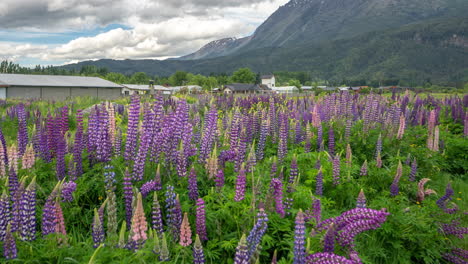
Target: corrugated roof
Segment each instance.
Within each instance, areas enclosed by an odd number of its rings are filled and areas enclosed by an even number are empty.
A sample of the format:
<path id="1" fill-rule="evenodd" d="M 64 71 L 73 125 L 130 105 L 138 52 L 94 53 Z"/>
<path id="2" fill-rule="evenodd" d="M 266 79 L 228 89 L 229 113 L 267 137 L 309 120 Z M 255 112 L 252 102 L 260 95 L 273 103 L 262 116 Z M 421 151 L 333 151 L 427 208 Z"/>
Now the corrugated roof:
<path id="1" fill-rule="evenodd" d="M 149 85 L 145 85 L 131 84 L 121 84 L 125 87 L 129 89 L 138 90 L 150 90 Z"/>
<path id="2" fill-rule="evenodd" d="M 10 86 L 37 86 L 60 87 L 91 87 L 114 88 L 122 88 L 122 86 L 106 80 L 96 77 L 71 76 L 51 75 L 36 75 L 14 74 L 0 74 L 0 83 Z"/>
<path id="3" fill-rule="evenodd" d="M 121 84 L 125 87 L 132 90 L 140 90 L 149 91 L 150 89 L 149 85 L 145 85 L 129 84 Z M 154 90 L 163 91 L 171 91 L 171 89 L 165 87 L 160 85 L 154 85 Z"/>
<path id="4" fill-rule="evenodd" d="M 228 88 L 234 91 L 253 91 L 260 90 L 260 88 L 258 85 L 254 84 L 235 83 L 231 84 L 225 85 L 225 88 Z"/>

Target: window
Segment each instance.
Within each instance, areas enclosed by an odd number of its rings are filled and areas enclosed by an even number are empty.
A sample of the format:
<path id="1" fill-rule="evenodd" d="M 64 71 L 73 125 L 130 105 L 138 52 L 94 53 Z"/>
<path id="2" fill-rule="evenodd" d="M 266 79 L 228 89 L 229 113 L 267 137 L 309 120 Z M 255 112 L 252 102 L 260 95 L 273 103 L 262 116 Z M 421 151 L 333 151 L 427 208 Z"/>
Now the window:
<path id="1" fill-rule="evenodd" d="M 124 95 L 129 95 L 131 93 L 128 91 L 124 91 Z"/>

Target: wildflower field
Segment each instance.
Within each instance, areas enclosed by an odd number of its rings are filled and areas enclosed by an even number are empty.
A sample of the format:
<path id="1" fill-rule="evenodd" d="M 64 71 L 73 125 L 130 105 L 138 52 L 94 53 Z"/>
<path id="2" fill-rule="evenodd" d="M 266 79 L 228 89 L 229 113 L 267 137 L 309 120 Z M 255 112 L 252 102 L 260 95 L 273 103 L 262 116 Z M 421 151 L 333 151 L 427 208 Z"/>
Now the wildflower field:
<path id="1" fill-rule="evenodd" d="M 211 95 L 180 98 L 166 98 L 159 95 L 126 98 L 111 102 L 81 99 L 57 102 L 7 100 L 0 103 L 0 262 L 5 263 L 255 263 L 468 263 L 468 95 L 440 97 L 420 96 L 408 92 L 390 97 L 373 94 L 366 95 L 343 92 L 318 96 L 310 95 L 291 97 L 275 95 L 223 96 Z"/>

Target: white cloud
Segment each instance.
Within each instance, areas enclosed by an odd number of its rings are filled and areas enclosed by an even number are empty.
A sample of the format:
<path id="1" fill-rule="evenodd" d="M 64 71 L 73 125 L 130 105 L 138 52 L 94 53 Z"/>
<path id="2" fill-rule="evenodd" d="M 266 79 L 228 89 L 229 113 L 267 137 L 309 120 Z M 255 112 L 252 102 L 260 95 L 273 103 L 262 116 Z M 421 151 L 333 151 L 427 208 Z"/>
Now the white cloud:
<path id="1" fill-rule="evenodd" d="M 131 29 L 118 28 L 90 37 L 80 37 L 59 46 L 30 44 L 22 44 L 3 42 L 0 38 L 0 58 L 32 58 L 47 62 L 59 62 L 107 58 L 112 59 L 121 59 L 164 58 L 184 55 L 195 51 L 210 41 L 226 37 L 240 37 L 248 35 L 276 9 L 288 0 L 169 0 L 165 1 L 135 0 L 2 0 L 0 4 L 0 19 L 0 28 L 21 32 L 28 30 L 38 32 L 57 32 L 91 28 L 113 24 L 123 24 Z"/>

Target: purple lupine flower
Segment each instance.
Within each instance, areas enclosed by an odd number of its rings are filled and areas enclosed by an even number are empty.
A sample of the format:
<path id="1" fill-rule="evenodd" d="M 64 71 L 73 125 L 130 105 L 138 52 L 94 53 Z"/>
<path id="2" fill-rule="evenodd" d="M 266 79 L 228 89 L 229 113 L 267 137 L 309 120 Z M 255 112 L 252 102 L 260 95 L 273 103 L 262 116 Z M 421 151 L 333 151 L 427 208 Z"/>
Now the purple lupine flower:
<path id="1" fill-rule="evenodd" d="M 346 258 L 332 253 L 325 252 L 323 253 L 317 253 L 310 255 L 306 258 L 306 263 L 309 264 L 357 264 L 352 261 L 347 259 Z"/>
<path id="2" fill-rule="evenodd" d="M 200 198 L 197 200 L 196 207 L 197 205 L 196 212 L 196 230 L 197 236 L 200 236 L 201 241 L 205 240 L 208 240 L 206 229 L 206 225 L 205 206 L 204 199 Z"/>
<path id="3" fill-rule="evenodd" d="M 334 133 L 333 126 L 330 125 L 328 137 L 328 148 L 330 156 L 334 156 L 335 154 L 335 138 Z"/>
<path id="4" fill-rule="evenodd" d="M 23 199 L 23 195 L 25 191 L 25 180 L 23 179 L 19 185 L 18 189 L 11 195 L 12 204 L 11 215 L 12 213 L 11 223 L 10 221 L 11 226 L 11 230 L 12 232 L 21 231 L 24 213 L 24 209 L 26 209 L 25 203 L 27 202 Z"/>
<path id="5" fill-rule="evenodd" d="M 452 200 L 452 197 L 454 193 L 454 191 L 452 187 L 450 182 L 449 182 L 446 187 L 445 194 L 440 199 L 436 201 L 436 203 L 439 207 L 440 208 L 446 210 L 447 208 L 447 203 Z"/>
<path id="6" fill-rule="evenodd" d="M 257 148 L 256 152 L 257 156 L 257 160 L 261 161 L 264 157 L 264 150 L 265 148 L 268 131 L 268 124 L 266 119 L 263 119 L 261 125 L 259 140 L 258 145 L 257 143 Z"/>
<path id="7" fill-rule="evenodd" d="M 207 115 L 205 119 L 205 124 L 204 128 L 203 135 L 200 145 L 200 149 L 199 162 L 203 164 L 205 164 L 206 161 L 214 143 L 216 133 L 217 129 L 217 125 L 218 113 L 216 108 L 215 107 L 211 107 L 211 108 Z"/>
<path id="8" fill-rule="evenodd" d="M 215 180 L 213 180 L 217 183 L 215 185 L 217 189 L 217 190 L 221 190 L 221 189 L 224 185 L 224 173 L 222 169 L 219 169 L 217 175 L 216 173 Z"/>
<path id="9" fill-rule="evenodd" d="M 189 198 L 192 200 L 197 200 L 198 198 L 198 191 L 197 180 L 197 176 L 194 167 L 192 167 L 190 171 L 189 177 L 188 180 Z"/>
<path id="10" fill-rule="evenodd" d="M 100 219 L 97 209 L 95 207 L 94 211 L 94 215 L 92 227 L 92 235 L 94 244 L 93 247 L 95 248 L 99 247 L 100 244 L 104 243 L 105 237 L 103 225 Z"/>
<path id="11" fill-rule="evenodd" d="M 234 199 L 234 201 L 238 202 L 243 200 L 245 196 L 246 186 L 246 176 L 244 168 L 244 165 L 242 165 L 236 180 L 236 191 Z"/>
<path id="12" fill-rule="evenodd" d="M 369 230 L 378 228 L 382 223 L 386 221 L 386 217 L 390 214 L 383 209 L 381 211 L 365 208 L 355 208 L 341 214 L 340 216 L 322 221 L 317 227 L 318 231 L 328 230 L 328 233 L 331 229 L 334 234 L 333 236 L 340 245 L 344 247 L 354 248 L 354 238 L 360 233 Z M 326 242 L 327 247 L 327 252 L 331 252 L 332 247 L 331 238 Z"/>
<path id="13" fill-rule="evenodd" d="M 340 157 L 337 153 L 333 160 L 333 174 L 332 172 L 333 179 L 333 183 L 334 185 L 338 185 L 340 182 Z"/>
<path id="14" fill-rule="evenodd" d="M 288 133 L 289 129 L 288 124 L 289 126 L 287 115 L 285 114 L 281 114 L 280 117 L 281 122 L 280 123 L 279 135 L 278 152 L 278 162 L 281 164 L 286 156 L 288 151 L 287 147 L 288 145 Z"/>
<path id="15" fill-rule="evenodd" d="M 335 249 L 335 237 L 337 233 L 336 227 L 334 223 L 332 223 L 329 227 L 324 237 L 324 242 L 323 240 L 324 246 L 324 252 L 331 253 L 333 253 Z"/>
<path id="16" fill-rule="evenodd" d="M 180 202 L 178 197 L 175 193 L 174 191 L 174 187 L 168 184 L 167 189 L 167 190 L 165 194 L 166 198 L 166 210 L 167 214 L 166 218 L 167 222 L 168 229 L 172 232 L 174 239 L 175 242 L 179 236 L 179 233 L 182 220 L 182 214 L 180 206 Z"/>
<path id="17" fill-rule="evenodd" d="M 412 159 L 414 160 L 411 163 L 411 172 L 410 170 L 409 180 L 413 182 L 414 181 L 416 180 L 417 168 L 417 163 L 416 159 Z"/>
<path id="18" fill-rule="evenodd" d="M 58 194 L 58 190 L 60 187 L 60 183 L 57 184 L 57 185 L 48 197 L 43 208 L 42 223 L 42 235 L 45 236 L 49 234 L 57 232 L 56 231 L 56 224 L 57 218 L 56 220 L 57 215 L 56 211 L 57 211 L 55 200 L 57 199 Z"/>
<path id="19" fill-rule="evenodd" d="M 276 178 L 277 176 L 277 167 L 276 158 L 275 156 L 272 160 L 270 175 L 271 178 Z"/>
<path id="20" fill-rule="evenodd" d="M 65 153 L 66 155 L 66 143 L 65 138 L 59 136 L 57 139 L 56 154 L 56 176 L 59 181 L 63 180 L 66 174 Z"/>
<path id="21" fill-rule="evenodd" d="M 187 176 L 187 158 L 185 154 L 184 148 L 182 143 L 181 142 L 180 148 L 178 152 L 177 159 L 177 163 L 176 167 L 177 169 L 177 173 L 180 178 L 183 178 Z"/>
<path id="22" fill-rule="evenodd" d="M 235 165 L 235 171 L 238 172 L 245 159 L 247 148 L 247 135 L 246 130 L 244 127 L 241 132 L 241 137 L 240 135 L 239 143 L 236 150 Z"/>
<path id="23" fill-rule="evenodd" d="M 303 140 L 301 124 L 301 122 L 299 119 L 296 123 L 295 132 L 295 142 L 296 144 L 300 144 Z"/>
<path id="24" fill-rule="evenodd" d="M 173 237 L 175 241 L 176 241 L 178 237 L 179 239 L 180 233 L 182 222 L 182 213 L 181 206 L 179 198 L 179 196 L 177 195 L 173 212 L 173 227 L 174 227 L 172 231 L 173 233 Z"/>
<path id="25" fill-rule="evenodd" d="M 131 220 L 133 213 L 132 201 L 133 199 L 133 189 L 132 185 L 131 178 L 127 168 L 123 181 L 123 190 L 125 202 L 125 208 L 127 228 L 130 228 L 131 224 Z"/>
<path id="26" fill-rule="evenodd" d="M 0 198 L 0 241 L 4 241 L 7 229 L 8 223 L 9 225 L 11 215 L 10 208 L 10 199 L 6 191 L 7 190 L 3 190 L 2 196 Z"/>
<path id="27" fill-rule="evenodd" d="M 290 171 L 290 176 L 288 182 L 287 192 L 290 193 L 294 191 L 294 184 L 298 175 L 298 170 L 297 159 L 295 155 L 294 155 L 291 162 Z"/>
<path id="28" fill-rule="evenodd" d="M 78 110 L 76 116 L 77 127 L 76 128 L 75 139 L 73 149 L 74 175 L 72 175 L 76 178 L 82 175 L 83 171 L 82 162 L 82 152 L 84 147 L 83 140 L 83 117 L 82 110 Z"/>
<path id="29" fill-rule="evenodd" d="M 156 191 L 156 182 L 153 180 L 151 180 L 145 183 L 141 186 L 140 191 L 142 195 L 143 199 L 144 198 L 152 191 Z"/>
<path id="30" fill-rule="evenodd" d="M 441 225 L 441 229 L 444 234 L 447 235 L 453 235 L 460 239 L 464 239 L 464 237 L 467 233 L 468 235 L 468 227 L 461 227 L 461 221 L 459 220 L 452 220 L 450 223 L 446 224 L 447 223 L 442 223 Z"/>
<path id="31" fill-rule="evenodd" d="M 304 215 L 301 209 L 298 211 L 295 221 L 294 252 L 293 251 L 294 257 L 293 264 L 304 264 L 305 262 L 305 254 L 306 256 L 305 247 L 305 224 Z"/>
<path id="32" fill-rule="evenodd" d="M 127 136 L 124 156 L 126 161 L 133 160 L 135 155 L 137 143 L 138 131 L 138 127 L 140 115 L 140 98 L 136 95 L 132 95 L 130 106 L 128 112 L 128 121 Z"/>
<path id="33" fill-rule="evenodd" d="M 316 179 L 316 195 L 321 196 L 323 195 L 323 177 L 322 168 L 320 168 L 317 174 Z"/>
<path id="34" fill-rule="evenodd" d="M 202 245 L 199 237 L 197 233 L 195 241 L 193 252 L 194 264 L 204 264 L 205 262 L 205 258 Z"/>
<path id="35" fill-rule="evenodd" d="M 316 161 L 314 168 L 318 170 L 319 169 L 321 168 L 321 161 L 319 157 Z"/>
<path id="36" fill-rule="evenodd" d="M 260 243 L 263 237 L 266 232 L 268 225 L 268 217 L 263 208 L 260 208 L 260 209 L 257 215 L 257 221 L 256 223 L 250 232 L 247 238 L 247 248 L 248 246 L 247 255 L 247 259 L 245 260 L 251 260 L 252 257 L 257 250 Z"/>
<path id="37" fill-rule="evenodd" d="M 23 197 L 21 199 L 21 205 L 22 209 L 21 216 L 22 214 L 21 222 L 22 220 L 21 227 L 21 231 L 20 236 L 23 241 L 31 241 L 35 240 L 36 236 L 36 179 L 35 176 L 31 182 L 23 193 Z"/>
<path id="38" fill-rule="evenodd" d="M 4 256 L 7 260 L 14 259 L 17 257 L 17 251 L 16 242 L 14 237 L 12 233 L 10 224 L 8 224 L 5 237 L 5 240 L 3 244 L 3 249 L 4 247 L 3 254 Z"/>
<path id="39" fill-rule="evenodd" d="M 321 221 L 321 202 L 320 198 L 311 198 L 313 199 L 312 204 L 312 211 L 308 210 L 305 215 L 305 220 L 307 223 L 310 219 L 314 218 L 316 225 L 318 225 Z"/>
<path id="40" fill-rule="evenodd" d="M 285 212 L 283 202 L 283 186 L 282 181 L 276 178 L 272 178 L 274 179 L 271 179 L 270 189 L 273 191 L 272 196 L 274 197 L 275 201 L 275 205 L 276 211 L 281 217 L 285 217 Z"/>
<path id="41" fill-rule="evenodd" d="M 150 136 L 152 136 L 147 132 L 143 132 L 143 134 L 140 142 L 140 146 L 138 149 L 137 156 L 136 156 L 133 169 L 133 173 L 132 177 L 134 181 L 142 181 L 144 176 L 144 172 L 146 161 L 148 151 L 151 138 Z"/>
<path id="42" fill-rule="evenodd" d="M 401 160 L 398 165 L 396 174 L 392 183 L 390 187 L 390 191 L 392 196 L 395 196 L 399 194 L 399 188 L 398 184 L 400 179 L 402 175 L 402 167 Z"/>
<path id="43" fill-rule="evenodd" d="M 64 183 L 63 182 L 61 196 L 62 196 L 63 202 L 69 202 L 73 201 L 73 197 L 72 195 L 75 190 L 76 190 L 77 186 L 77 184 L 76 183 L 72 181 L 69 181 Z"/>
<path id="44" fill-rule="evenodd" d="M 234 264 L 247 264 L 249 263 L 248 248 L 248 247 L 245 234 L 243 234 L 236 248 L 236 252 L 234 260 Z"/>
<path id="45" fill-rule="evenodd" d="M 360 176 L 367 176 L 368 174 L 368 167 L 367 160 L 365 160 L 361 168 L 360 172 Z"/>
<path id="46" fill-rule="evenodd" d="M 359 194 L 357 199 L 356 208 L 366 208 L 366 198 L 364 193 L 362 189 L 361 190 Z"/>
<path id="47" fill-rule="evenodd" d="M 8 186 L 9 192 L 12 197 L 13 200 L 15 195 L 15 194 L 17 190 L 18 190 L 20 185 L 19 184 L 17 175 L 14 169 L 12 168 L 10 168 L 8 180 Z"/>
<path id="48" fill-rule="evenodd" d="M 450 253 L 446 253 L 442 254 L 442 257 L 446 260 L 452 263 L 457 264 L 466 264 L 468 261 L 468 250 L 461 249 L 459 248 L 454 248 L 456 249 L 452 249 Z"/>
<path id="49" fill-rule="evenodd" d="M 152 217 L 151 215 L 152 221 L 152 229 L 156 231 L 159 237 L 162 237 L 163 231 L 164 233 L 163 226 L 162 217 L 160 204 L 156 193 L 155 191 L 153 195 L 152 212 Z"/>
<path id="50" fill-rule="evenodd" d="M 113 170 L 113 166 L 107 165 L 103 168 L 105 169 L 104 175 L 104 179 L 105 187 L 106 191 L 113 191 L 115 190 L 115 186 L 117 182 L 115 178 L 115 172 L 111 170 Z"/>
<path id="51" fill-rule="evenodd" d="M 0 155 L 3 159 L 4 164 L 7 168 L 9 165 L 9 161 L 8 157 L 6 141 L 4 137 L 4 135 L 1 128 L 0 129 L 0 142 L 1 146 L 0 151 L 1 151 Z"/>
<path id="52" fill-rule="evenodd" d="M 28 142 L 28 138 L 26 118 L 26 113 L 24 105 L 22 103 L 18 105 L 18 130 L 17 134 L 18 144 L 19 156 L 22 157 L 25 153 Z"/>

